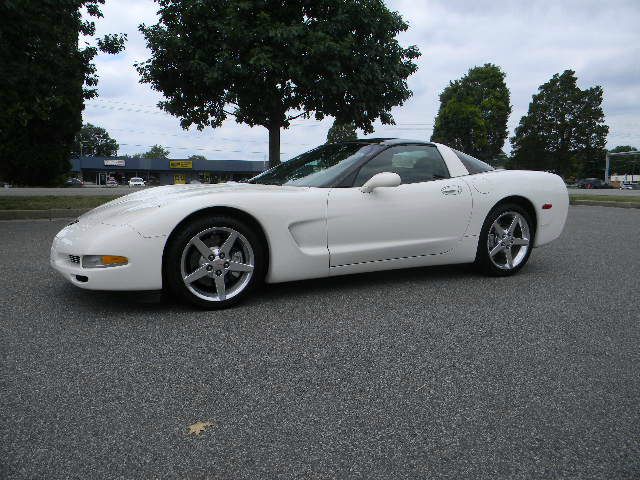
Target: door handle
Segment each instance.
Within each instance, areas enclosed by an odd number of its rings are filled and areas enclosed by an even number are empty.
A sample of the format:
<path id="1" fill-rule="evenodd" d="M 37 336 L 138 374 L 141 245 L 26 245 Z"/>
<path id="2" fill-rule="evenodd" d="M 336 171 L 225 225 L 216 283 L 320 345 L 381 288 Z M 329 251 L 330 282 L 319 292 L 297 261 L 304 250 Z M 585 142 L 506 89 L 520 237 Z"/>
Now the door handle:
<path id="1" fill-rule="evenodd" d="M 451 186 L 446 186 L 441 189 L 442 194 L 445 195 L 456 195 L 460 193 L 461 193 L 461 187 L 456 185 L 449 185 Z"/>

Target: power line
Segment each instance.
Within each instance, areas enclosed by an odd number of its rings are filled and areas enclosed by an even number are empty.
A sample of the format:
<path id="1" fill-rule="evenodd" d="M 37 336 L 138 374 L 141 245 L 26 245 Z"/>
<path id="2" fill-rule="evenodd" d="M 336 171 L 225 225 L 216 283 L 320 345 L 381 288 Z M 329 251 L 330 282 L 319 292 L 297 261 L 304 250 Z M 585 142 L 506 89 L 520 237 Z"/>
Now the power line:
<path id="1" fill-rule="evenodd" d="M 169 136 L 181 138 L 187 138 L 200 139 L 205 135 L 210 135 L 212 136 L 211 140 L 220 140 L 233 143 L 247 143 L 268 144 L 268 139 L 262 140 L 251 140 L 226 137 L 219 137 L 215 136 L 215 132 L 200 132 L 178 133 L 167 133 L 159 131 L 153 131 L 137 130 L 121 128 L 109 128 L 110 131 L 121 131 L 130 133 L 134 133 L 146 135 L 156 135 L 165 137 Z M 303 143 L 281 142 L 281 144 L 286 145 L 308 146 L 314 143 Z"/>
<path id="2" fill-rule="evenodd" d="M 237 153 L 250 154 L 263 154 L 266 152 L 260 151 L 248 151 L 238 150 L 220 149 L 205 147 L 187 147 L 181 146 L 163 145 L 163 147 L 168 149 L 175 150 L 177 149 L 182 150 L 212 151 L 219 152 Z M 129 143 L 119 143 L 120 146 L 138 147 L 147 148 L 151 148 L 156 145 L 135 144 Z"/>
<path id="3" fill-rule="evenodd" d="M 174 116 L 164 111 L 153 105 L 139 104 L 99 98 L 91 101 L 92 102 L 102 102 L 128 106 L 139 107 L 134 109 L 130 108 L 109 106 L 110 105 L 96 105 L 91 103 L 87 103 L 87 106 L 109 110 L 126 111 L 145 113 L 158 114 Z M 410 126 L 433 126 L 433 122 L 398 122 L 398 123 L 390 125 L 391 127 L 403 125 Z M 325 125 L 318 123 L 310 124 L 294 122 L 289 126 L 295 127 L 315 128 L 322 127 Z M 379 124 L 384 127 L 385 125 Z"/>

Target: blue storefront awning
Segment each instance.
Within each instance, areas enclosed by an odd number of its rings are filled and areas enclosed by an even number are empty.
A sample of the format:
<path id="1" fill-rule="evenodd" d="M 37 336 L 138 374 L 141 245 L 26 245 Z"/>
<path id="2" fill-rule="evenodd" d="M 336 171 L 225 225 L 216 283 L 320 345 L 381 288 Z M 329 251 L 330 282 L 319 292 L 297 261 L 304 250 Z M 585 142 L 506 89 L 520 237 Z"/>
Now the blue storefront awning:
<path id="1" fill-rule="evenodd" d="M 166 159 L 159 158 L 155 159 L 124 157 L 92 157 L 85 156 L 71 158 L 72 171 L 78 173 L 84 170 L 93 170 L 112 171 L 119 170 L 165 172 L 195 171 L 201 172 L 258 174 L 266 169 L 266 162 L 245 160 L 240 160 Z"/>

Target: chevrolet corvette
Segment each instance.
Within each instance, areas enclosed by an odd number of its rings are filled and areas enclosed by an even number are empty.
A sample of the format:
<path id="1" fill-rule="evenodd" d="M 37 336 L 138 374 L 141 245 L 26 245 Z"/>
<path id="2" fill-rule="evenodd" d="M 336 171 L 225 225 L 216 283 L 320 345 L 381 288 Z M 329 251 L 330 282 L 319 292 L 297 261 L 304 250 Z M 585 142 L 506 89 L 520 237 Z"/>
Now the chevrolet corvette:
<path id="1" fill-rule="evenodd" d="M 94 290 L 167 290 L 181 299 L 204 308 L 225 308 L 238 302 L 263 282 L 274 283 L 375 271 L 435 265 L 472 263 L 488 275 L 509 277 L 524 268 L 534 248 L 550 243 L 562 233 L 568 210 L 568 194 L 563 180 L 555 174 L 535 171 L 498 170 L 469 155 L 440 144 L 398 139 L 368 139 L 349 142 L 325 144 L 268 170 L 245 183 L 199 184 L 163 186 L 135 192 L 91 210 L 61 230 L 52 241 L 50 264 L 76 287 Z"/>

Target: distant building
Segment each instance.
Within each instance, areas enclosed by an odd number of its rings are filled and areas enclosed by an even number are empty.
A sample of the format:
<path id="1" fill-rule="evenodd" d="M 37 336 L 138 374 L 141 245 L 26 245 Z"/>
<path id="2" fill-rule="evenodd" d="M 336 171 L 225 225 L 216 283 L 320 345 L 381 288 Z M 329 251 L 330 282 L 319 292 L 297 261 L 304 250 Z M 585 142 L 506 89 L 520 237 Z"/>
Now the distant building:
<path id="1" fill-rule="evenodd" d="M 610 180 L 613 184 L 613 182 L 617 182 L 632 183 L 640 182 L 640 174 L 627 174 L 621 175 L 617 174 L 613 174 L 610 176 Z"/>
<path id="2" fill-rule="evenodd" d="M 243 160 L 222 160 L 154 159 L 123 157 L 86 157 L 71 158 L 72 172 L 84 181 L 104 185 L 109 178 L 114 178 L 119 184 L 126 184 L 131 177 L 142 177 L 148 184 L 157 185 L 181 184 L 196 181 L 206 183 L 216 183 L 222 181 L 236 181 L 253 177 L 266 169 L 266 162 Z"/>

